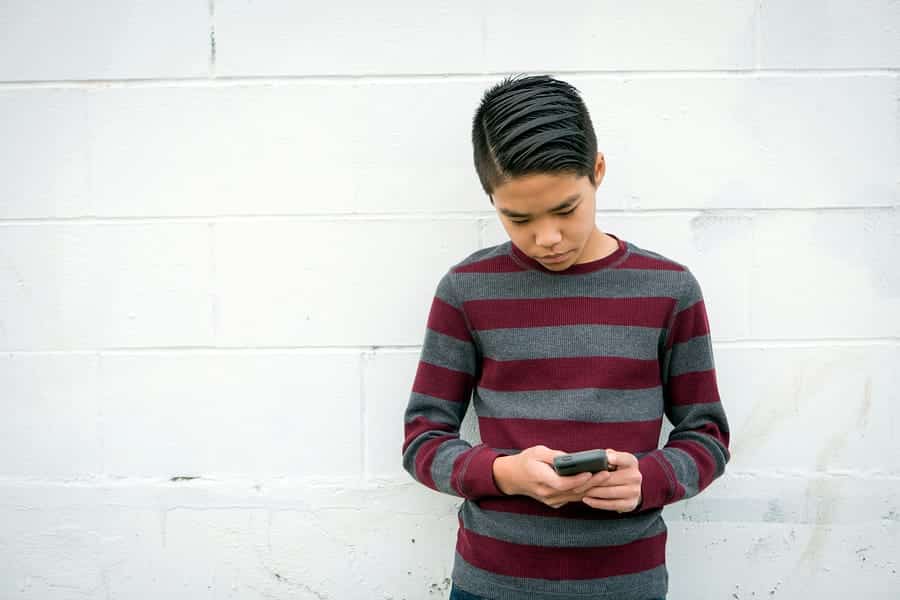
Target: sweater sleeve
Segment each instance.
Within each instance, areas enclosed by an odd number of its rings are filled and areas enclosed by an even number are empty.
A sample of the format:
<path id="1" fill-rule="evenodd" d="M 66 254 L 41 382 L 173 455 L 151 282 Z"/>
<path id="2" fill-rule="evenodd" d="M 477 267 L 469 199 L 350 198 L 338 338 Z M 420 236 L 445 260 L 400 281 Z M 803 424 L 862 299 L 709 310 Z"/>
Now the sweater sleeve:
<path id="1" fill-rule="evenodd" d="M 729 427 L 718 392 L 709 324 L 701 288 L 696 278 L 689 270 L 685 270 L 685 277 L 660 354 L 665 414 L 674 427 L 664 447 L 639 457 L 639 469 L 642 475 L 642 500 L 637 510 L 656 508 L 696 495 L 722 474 L 729 459 Z"/>
<path id="2" fill-rule="evenodd" d="M 402 446 L 403 468 L 418 482 L 434 490 L 459 497 L 470 498 L 504 494 L 498 488 L 493 476 L 493 461 L 504 454 L 483 444 L 473 445 L 459 437 L 459 428 L 468 408 L 474 383 L 480 370 L 480 355 L 460 302 L 453 289 L 452 271 L 445 274 L 439 282 L 430 307 L 423 345 L 404 418 L 404 440 Z"/>

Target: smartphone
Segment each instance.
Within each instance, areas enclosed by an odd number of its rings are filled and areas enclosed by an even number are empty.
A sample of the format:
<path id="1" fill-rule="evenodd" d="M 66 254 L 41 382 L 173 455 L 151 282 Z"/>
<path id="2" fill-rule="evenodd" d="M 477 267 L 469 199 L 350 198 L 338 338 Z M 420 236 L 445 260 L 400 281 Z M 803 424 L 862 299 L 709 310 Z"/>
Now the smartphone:
<path id="1" fill-rule="evenodd" d="M 606 470 L 609 471 L 615 471 L 617 466 L 609 464 L 605 449 L 594 449 L 557 456 L 553 460 L 553 467 L 557 474 L 564 476 L 577 474 L 585 471 L 593 473 Z"/>

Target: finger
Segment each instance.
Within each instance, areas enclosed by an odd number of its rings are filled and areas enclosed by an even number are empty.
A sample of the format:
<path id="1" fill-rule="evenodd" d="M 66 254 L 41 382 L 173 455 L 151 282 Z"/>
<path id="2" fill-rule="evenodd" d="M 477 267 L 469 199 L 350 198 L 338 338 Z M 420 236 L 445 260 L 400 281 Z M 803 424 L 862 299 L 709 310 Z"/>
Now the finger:
<path id="1" fill-rule="evenodd" d="M 593 487 L 604 485 L 609 479 L 611 475 L 609 471 L 602 471 L 592 475 L 584 484 L 572 489 L 573 492 L 580 494 Z"/>
<path id="2" fill-rule="evenodd" d="M 628 476 L 626 472 L 621 473 L 615 472 L 603 472 L 605 475 L 598 477 L 582 487 L 588 489 L 595 487 L 614 487 L 619 486 L 632 485 L 636 483 L 633 478 Z"/>
<path id="3" fill-rule="evenodd" d="M 630 486 L 615 486 L 611 487 L 598 487 L 588 490 L 584 495 L 584 497 L 599 499 L 610 500 L 626 498 L 630 497 L 634 495 L 634 488 Z"/>
<path id="4" fill-rule="evenodd" d="M 561 506 L 569 502 L 580 502 L 583 498 L 579 496 L 569 495 L 565 495 L 563 496 L 556 496 L 545 500 L 545 503 L 552 506 Z"/>
<path id="5" fill-rule="evenodd" d="M 637 459 L 632 453 L 616 451 L 611 449 L 606 449 L 609 464 L 617 467 L 617 469 L 623 468 L 634 467 L 638 465 Z"/>
<path id="6" fill-rule="evenodd" d="M 538 485 L 548 488 L 552 492 L 550 493 L 556 494 L 561 492 L 568 491 L 566 477 L 559 476 L 551 467 L 544 472 L 541 473 L 537 480 Z"/>
<path id="7" fill-rule="evenodd" d="M 585 485 L 591 478 L 591 473 L 580 473 L 569 476 L 556 476 L 555 482 L 553 488 L 562 491 L 570 491 L 575 488 Z"/>
<path id="8" fill-rule="evenodd" d="M 534 457 L 543 462 L 552 465 L 554 457 L 565 453 L 563 451 L 551 449 L 543 445 L 534 447 Z"/>
<path id="9" fill-rule="evenodd" d="M 593 474 L 589 472 L 583 472 L 566 476 L 560 476 L 563 483 L 569 487 L 566 489 L 571 489 L 575 487 L 587 485 L 593 478 Z"/>
<path id="10" fill-rule="evenodd" d="M 593 508 L 619 512 L 627 512 L 633 509 L 634 502 L 630 500 L 599 500 L 592 498 L 586 497 L 581 501 Z"/>

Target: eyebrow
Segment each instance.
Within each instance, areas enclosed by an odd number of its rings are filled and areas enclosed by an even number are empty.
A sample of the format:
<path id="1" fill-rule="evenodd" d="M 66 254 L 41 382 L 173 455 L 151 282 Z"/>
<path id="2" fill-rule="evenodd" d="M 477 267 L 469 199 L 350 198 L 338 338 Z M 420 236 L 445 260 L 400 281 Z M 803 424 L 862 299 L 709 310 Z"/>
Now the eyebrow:
<path id="1" fill-rule="evenodd" d="M 549 213 L 555 211 L 568 207 L 579 198 L 580 194 L 576 193 L 571 196 L 558 205 L 550 209 Z M 509 217 L 520 218 L 532 216 L 529 214 L 512 211 L 504 208 L 500 208 L 499 211 L 503 214 Z"/>

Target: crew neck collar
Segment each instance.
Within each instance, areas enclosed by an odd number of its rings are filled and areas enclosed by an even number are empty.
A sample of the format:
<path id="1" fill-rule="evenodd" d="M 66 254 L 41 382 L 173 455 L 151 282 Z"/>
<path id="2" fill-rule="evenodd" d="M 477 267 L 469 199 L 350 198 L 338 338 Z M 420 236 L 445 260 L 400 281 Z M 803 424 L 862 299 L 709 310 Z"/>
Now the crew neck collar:
<path id="1" fill-rule="evenodd" d="M 581 263 L 576 263 L 563 270 L 552 270 L 543 265 L 540 261 L 530 256 L 523 251 L 510 240 L 510 255 L 519 263 L 531 269 L 552 275 L 563 275 L 588 273 L 605 269 L 616 264 L 630 252 L 627 243 L 622 240 L 615 235 L 607 231 L 605 233 L 615 239 L 618 245 L 617 249 L 607 256 L 592 261 Z"/>

